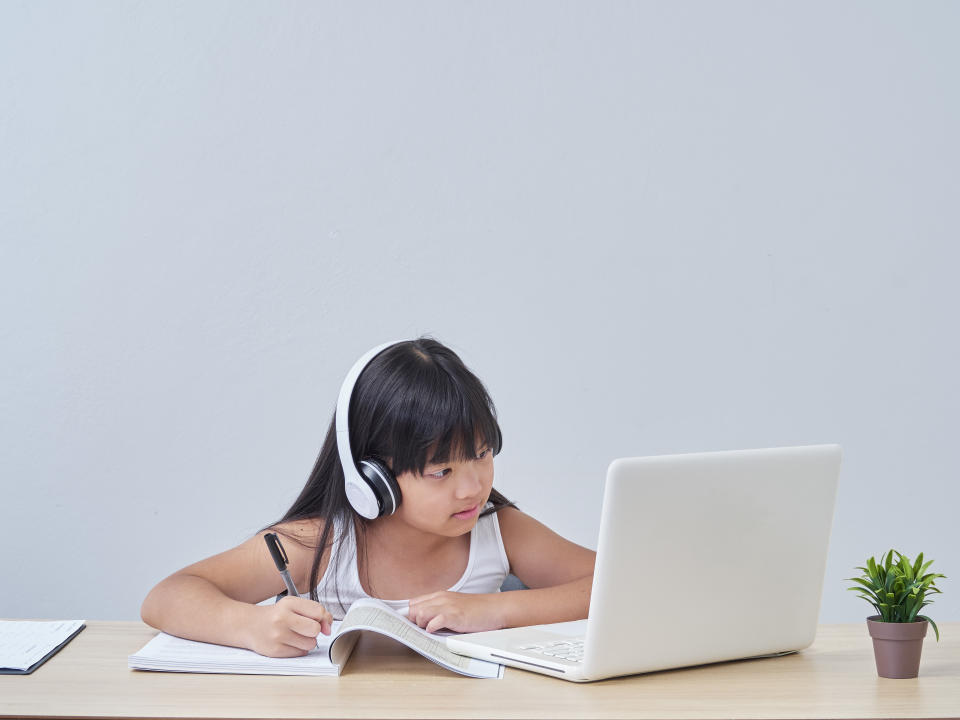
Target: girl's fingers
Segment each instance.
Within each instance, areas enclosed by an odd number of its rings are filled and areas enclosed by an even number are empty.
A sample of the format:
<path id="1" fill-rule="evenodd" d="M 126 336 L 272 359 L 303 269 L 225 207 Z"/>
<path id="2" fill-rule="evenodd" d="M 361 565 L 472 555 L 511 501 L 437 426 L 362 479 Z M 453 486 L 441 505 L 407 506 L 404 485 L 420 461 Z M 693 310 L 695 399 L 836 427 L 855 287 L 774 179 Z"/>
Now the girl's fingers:
<path id="1" fill-rule="evenodd" d="M 281 654 L 276 655 L 276 657 L 301 657 L 307 654 L 311 650 L 315 648 L 316 644 L 314 643 L 313 647 L 305 649 L 297 645 L 285 644 L 282 647 Z"/>
<path id="2" fill-rule="evenodd" d="M 422 628 L 426 627 L 435 615 L 428 610 L 421 610 L 416 614 L 416 618 L 412 621 L 417 625 Z"/>
<path id="3" fill-rule="evenodd" d="M 321 632 L 322 624 L 316 620 L 297 614 L 289 615 L 288 626 L 293 632 L 301 636 L 316 638 Z"/>
<path id="4" fill-rule="evenodd" d="M 427 624 L 425 628 L 426 632 L 430 633 L 441 629 L 445 626 L 444 623 L 444 616 L 440 614 L 433 617 Z"/>
<path id="5" fill-rule="evenodd" d="M 291 628 L 300 635 L 316 637 L 321 633 L 329 635 L 331 631 L 332 615 L 318 602 L 301 598 L 291 598 L 287 606 L 292 615 L 290 623 Z"/>
<path id="6" fill-rule="evenodd" d="M 332 621 L 332 615 L 318 602 L 305 598 L 291 598 L 282 598 L 280 602 L 286 601 L 292 611 L 299 615 L 307 617 L 319 622 L 327 621 L 328 622 Z"/>
<path id="7" fill-rule="evenodd" d="M 317 640 L 316 636 L 305 636 L 295 632 L 291 631 L 288 636 L 284 641 L 286 645 L 293 647 L 301 651 L 301 654 L 305 652 L 309 652 L 317 647 Z"/>

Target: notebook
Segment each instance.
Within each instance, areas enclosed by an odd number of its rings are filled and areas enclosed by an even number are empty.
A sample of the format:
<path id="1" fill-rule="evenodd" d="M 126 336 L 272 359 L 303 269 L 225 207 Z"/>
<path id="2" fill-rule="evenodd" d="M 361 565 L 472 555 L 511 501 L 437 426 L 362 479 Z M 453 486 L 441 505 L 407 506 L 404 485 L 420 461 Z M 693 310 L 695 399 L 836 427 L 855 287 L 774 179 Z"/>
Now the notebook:
<path id="1" fill-rule="evenodd" d="M 2 620 L 0 624 L 0 674 L 29 674 L 33 672 L 72 640 L 85 626 L 84 620 L 58 621 L 20 621 Z"/>
<path id="2" fill-rule="evenodd" d="M 182 639 L 162 632 L 149 641 L 140 651 L 127 658 L 130 669 L 176 672 L 277 675 L 300 675 L 333 676 L 340 675 L 352 652 L 361 631 L 375 632 L 400 642 L 442 667 L 469 677 L 484 678 L 502 678 L 502 665 L 470 658 L 451 652 L 444 643 L 442 635 L 428 633 L 385 604 L 373 598 L 360 598 L 352 604 L 341 621 L 334 621 L 331 636 L 321 635 L 317 638 L 317 648 L 303 656 L 288 658 L 266 657 L 250 650 Z"/>
<path id="3" fill-rule="evenodd" d="M 839 445 L 810 446 L 617 459 L 608 468 L 603 498 L 597 554 L 588 619 L 581 621 L 451 636 L 445 641 L 452 651 L 570 680 L 582 681 L 739 659 L 777 656 L 801 650 L 813 643 L 816 631 L 841 458 Z"/>

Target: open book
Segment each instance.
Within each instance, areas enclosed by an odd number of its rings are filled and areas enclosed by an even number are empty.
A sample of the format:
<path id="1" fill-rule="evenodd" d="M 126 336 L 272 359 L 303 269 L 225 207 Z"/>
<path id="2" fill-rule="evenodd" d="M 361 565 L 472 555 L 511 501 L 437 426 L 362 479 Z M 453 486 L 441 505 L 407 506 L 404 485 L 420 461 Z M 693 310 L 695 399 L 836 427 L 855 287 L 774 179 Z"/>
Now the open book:
<path id="1" fill-rule="evenodd" d="M 369 598 L 361 598 L 352 604 L 342 621 L 334 621 L 331 636 L 318 635 L 318 647 L 304 656 L 289 658 L 266 657 L 249 650 L 181 639 L 161 632 L 136 653 L 127 657 L 130 669 L 159 671 L 283 675 L 339 675 L 346 664 L 362 631 L 372 631 L 394 639 L 441 666 L 467 676 L 481 678 L 502 678 L 503 667 L 498 664 L 458 655 L 447 649 L 443 635 L 428 633 L 380 601 Z"/>

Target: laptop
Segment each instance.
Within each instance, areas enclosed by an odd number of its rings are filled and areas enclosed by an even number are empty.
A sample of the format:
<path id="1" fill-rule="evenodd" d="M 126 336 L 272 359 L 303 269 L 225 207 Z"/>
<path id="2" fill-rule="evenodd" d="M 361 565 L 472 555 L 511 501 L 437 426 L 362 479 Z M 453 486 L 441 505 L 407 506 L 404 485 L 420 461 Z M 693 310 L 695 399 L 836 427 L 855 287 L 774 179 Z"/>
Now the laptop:
<path id="1" fill-rule="evenodd" d="M 456 653 L 579 682 L 725 661 L 790 654 L 808 647 L 815 639 L 841 459 L 839 445 L 808 446 L 615 459 L 607 470 L 589 615 L 586 620 L 449 636 L 445 642 Z"/>

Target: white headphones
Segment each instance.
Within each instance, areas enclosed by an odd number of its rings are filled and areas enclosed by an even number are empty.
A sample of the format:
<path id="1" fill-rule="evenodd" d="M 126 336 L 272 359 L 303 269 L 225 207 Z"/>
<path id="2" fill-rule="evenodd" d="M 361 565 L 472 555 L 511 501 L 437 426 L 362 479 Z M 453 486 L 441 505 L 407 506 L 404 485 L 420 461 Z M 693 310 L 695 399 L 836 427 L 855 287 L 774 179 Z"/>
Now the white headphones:
<path id="1" fill-rule="evenodd" d="M 357 379 L 369 362 L 387 348 L 394 346 L 398 342 L 390 342 L 375 347 L 360 357 L 347 374 L 342 384 L 337 403 L 335 421 L 338 452 L 343 469 L 346 495 L 351 505 L 358 514 L 367 519 L 390 515 L 395 512 L 401 501 L 400 489 L 391 470 L 379 459 L 371 457 L 360 459 L 359 467 L 354 462 L 350 443 L 348 413 L 353 390 Z"/>

